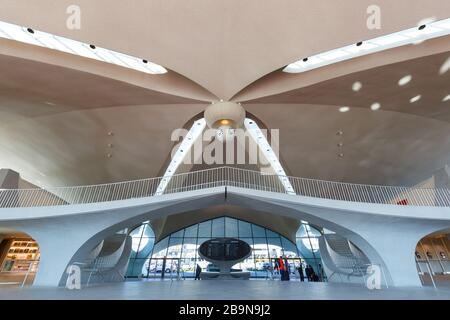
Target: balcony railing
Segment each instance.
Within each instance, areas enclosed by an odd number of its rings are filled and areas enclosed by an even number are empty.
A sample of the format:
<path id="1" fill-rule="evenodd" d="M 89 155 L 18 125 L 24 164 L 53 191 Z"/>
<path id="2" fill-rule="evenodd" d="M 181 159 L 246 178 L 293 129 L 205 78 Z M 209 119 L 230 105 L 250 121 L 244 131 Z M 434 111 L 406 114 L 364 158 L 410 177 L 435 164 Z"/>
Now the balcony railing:
<path id="1" fill-rule="evenodd" d="M 343 183 L 284 176 L 270 175 L 259 172 L 229 167 L 216 168 L 174 175 L 170 178 L 166 177 L 161 177 L 124 182 L 88 186 L 66 187 L 60 187 L 41 189 L 0 189 L 0 208 L 56 206 L 105 202 L 113 201 L 148 197 L 223 186 L 238 187 L 242 188 L 318 198 L 365 203 L 420 206 L 450 207 L 450 189 L 439 189 L 408 187 L 381 186 Z M 291 185 L 290 191 L 287 185 Z"/>

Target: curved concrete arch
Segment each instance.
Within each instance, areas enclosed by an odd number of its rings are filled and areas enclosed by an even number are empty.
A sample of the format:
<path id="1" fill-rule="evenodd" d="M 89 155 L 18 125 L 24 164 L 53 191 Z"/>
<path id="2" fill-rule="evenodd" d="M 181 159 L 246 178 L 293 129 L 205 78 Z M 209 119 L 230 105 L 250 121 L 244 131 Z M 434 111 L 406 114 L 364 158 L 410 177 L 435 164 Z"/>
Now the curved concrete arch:
<path id="1" fill-rule="evenodd" d="M 294 196 L 264 191 L 258 191 L 233 187 L 218 187 L 207 189 L 164 195 L 155 197 L 82 205 L 36 208 L 2 209 L 2 225 L 19 228 L 34 234 L 42 249 L 41 271 L 38 275 L 36 284 L 55 286 L 64 283 L 63 276 L 67 265 L 84 257 L 104 238 L 121 230 L 146 220 L 220 204 L 231 204 L 284 215 L 304 220 L 337 232 L 354 243 L 368 256 L 372 263 L 384 267 L 388 284 L 394 286 L 420 286 L 413 255 L 416 242 L 425 235 L 450 225 L 450 208 L 401 206 L 360 203 Z M 62 253 L 61 246 L 65 249 Z"/>

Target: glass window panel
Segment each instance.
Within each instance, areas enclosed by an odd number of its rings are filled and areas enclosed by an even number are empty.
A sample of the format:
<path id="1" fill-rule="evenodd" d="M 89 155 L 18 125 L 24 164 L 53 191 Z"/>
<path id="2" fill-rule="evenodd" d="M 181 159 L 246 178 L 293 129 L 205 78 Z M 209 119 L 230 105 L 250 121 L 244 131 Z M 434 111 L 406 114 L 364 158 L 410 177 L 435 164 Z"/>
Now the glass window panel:
<path id="1" fill-rule="evenodd" d="M 214 219 L 212 222 L 212 237 L 224 237 L 225 235 L 225 219 L 223 218 L 217 218 L 219 219 Z"/>
<path id="2" fill-rule="evenodd" d="M 184 235 L 185 229 L 182 229 L 178 231 L 172 234 L 171 233 L 171 238 L 180 238 L 184 237 Z"/>
<path id="3" fill-rule="evenodd" d="M 211 239 L 209 236 L 209 238 L 203 237 L 205 238 L 198 238 L 198 240 L 197 245 L 200 246 L 205 242 Z"/>
<path id="4" fill-rule="evenodd" d="M 196 257 L 198 246 L 196 243 L 197 239 L 195 238 L 185 238 L 185 241 L 183 245 L 182 256 L 182 258 L 190 259 Z"/>
<path id="5" fill-rule="evenodd" d="M 185 229 L 185 237 L 197 237 L 198 228 L 198 224 L 196 224 L 194 225 L 189 227 Z"/>
<path id="6" fill-rule="evenodd" d="M 297 238 L 296 243 L 300 256 L 304 258 L 314 258 L 314 255 L 312 250 L 311 249 L 311 243 L 309 238 Z"/>
<path id="7" fill-rule="evenodd" d="M 285 237 L 281 237 L 283 247 L 285 256 L 288 258 L 291 258 L 298 257 L 296 245 L 290 241 L 286 238 Z"/>
<path id="8" fill-rule="evenodd" d="M 268 244 L 269 254 L 271 258 L 275 258 L 279 257 L 283 255 L 280 237 L 276 238 L 268 238 Z"/>
<path id="9" fill-rule="evenodd" d="M 130 236 L 134 238 L 141 237 L 143 233 L 146 226 L 147 225 L 142 225 L 138 227 L 137 228 L 130 232 Z"/>
<path id="10" fill-rule="evenodd" d="M 155 237 L 155 235 L 150 225 L 146 224 L 145 225 L 144 230 L 142 235 L 145 237 Z"/>
<path id="11" fill-rule="evenodd" d="M 251 224 L 247 222 L 243 221 L 239 221 L 238 223 L 239 229 L 239 238 L 252 237 Z"/>
<path id="12" fill-rule="evenodd" d="M 308 237 L 308 233 L 307 232 L 304 224 L 302 224 L 297 231 L 296 236 L 297 238 Z"/>
<path id="13" fill-rule="evenodd" d="M 168 244 L 169 242 L 169 237 L 166 237 L 155 245 L 154 247 L 153 254 L 152 256 L 155 258 L 162 258 L 165 256 L 166 256 Z"/>
<path id="14" fill-rule="evenodd" d="M 320 237 L 321 235 L 321 234 L 317 229 L 312 226 L 308 225 L 305 225 L 307 232 L 308 230 L 309 237 Z"/>
<path id="15" fill-rule="evenodd" d="M 266 237 L 265 228 L 258 226 L 253 224 L 252 226 L 253 232 L 253 237 Z"/>
<path id="16" fill-rule="evenodd" d="M 173 237 L 170 238 L 169 247 L 167 253 L 167 258 L 177 258 L 181 257 L 181 253 L 183 240 L 182 238 L 171 238 Z"/>
<path id="17" fill-rule="evenodd" d="M 268 229 L 266 229 L 267 237 L 270 238 L 276 238 L 281 236 L 279 234 Z"/>
<path id="18" fill-rule="evenodd" d="M 142 237 L 139 245 L 138 256 L 138 258 L 148 258 L 152 251 L 154 246 L 155 238 L 148 238 Z"/>
<path id="19" fill-rule="evenodd" d="M 203 222 L 199 224 L 198 236 L 201 237 L 211 237 L 211 220 L 209 221 Z"/>
<path id="20" fill-rule="evenodd" d="M 238 236 L 238 223 L 236 219 L 234 219 L 226 217 L 225 220 L 225 236 L 228 237 L 237 238 Z"/>

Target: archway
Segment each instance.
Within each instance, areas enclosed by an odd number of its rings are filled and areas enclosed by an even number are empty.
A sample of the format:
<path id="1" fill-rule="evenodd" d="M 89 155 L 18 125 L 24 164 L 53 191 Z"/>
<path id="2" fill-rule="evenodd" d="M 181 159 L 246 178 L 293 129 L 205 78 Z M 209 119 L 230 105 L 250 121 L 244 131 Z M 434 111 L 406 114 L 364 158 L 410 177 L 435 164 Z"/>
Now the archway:
<path id="1" fill-rule="evenodd" d="M 450 233 L 446 230 L 428 235 L 420 240 L 417 244 L 415 252 L 416 265 L 419 276 L 424 286 L 445 287 L 450 287 Z"/>
<path id="2" fill-rule="evenodd" d="M 238 270 L 250 273 L 250 278 L 261 279 L 271 279 L 279 277 L 279 272 L 273 272 L 275 265 L 274 260 L 281 256 L 286 258 L 291 278 L 297 279 L 299 275 L 297 270 L 301 264 L 304 271 L 308 265 L 313 268 L 320 281 L 324 278 L 318 245 L 318 238 L 322 235 L 318 229 L 302 221 L 295 235 L 296 243 L 275 231 L 253 223 L 224 215 L 189 225 L 177 230 L 155 243 L 155 235 L 148 221 L 129 233 L 133 239 L 132 251 L 126 277 L 133 278 L 148 278 L 152 279 L 168 277 L 179 279 L 195 278 L 195 268 L 197 264 L 204 270 L 208 269 L 210 265 L 198 255 L 198 249 L 202 243 L 214 238 L 232 238 L 244 241 L 252 248 L 252 255 L 233 267 Z"/>
<path id="3" fill-rule="evenodd" d="M 0 230 L 0 288 L 4 286 L 28 286 L 33 284 L 39 266 L 40 258 L 40 251 L 39 244 L 32 237 L 25 233 L 14 230 Z"/>

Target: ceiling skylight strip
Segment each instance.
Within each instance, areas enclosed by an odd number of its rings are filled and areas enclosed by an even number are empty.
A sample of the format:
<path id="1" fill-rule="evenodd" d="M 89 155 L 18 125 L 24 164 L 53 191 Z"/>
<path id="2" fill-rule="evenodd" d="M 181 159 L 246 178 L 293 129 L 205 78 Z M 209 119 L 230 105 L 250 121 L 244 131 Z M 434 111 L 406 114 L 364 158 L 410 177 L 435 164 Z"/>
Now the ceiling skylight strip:
<path id="1" fill-rule="evenodd" d="M 193 146 L 196 142 L 201 136 L 206 127 L 206 122 L 204 118 L 195 121 L 193 125 L 187 134 L 178 148 L 170 163 L 165 172 L 164 176 L 159 184 L 155 195 L 162 195 L 166 189 L 170 182 L 173 176 L 177 171 L 180 165 L 184 162 L 184 158 L 191 155 L 191 151 Z"/>
<path id="2" fill-rule="evenodd" d="M 321 53 L 310 57 L 304 58 L 288 65 L 283 71 L 287 73 L 300 73 L 339 62 L 374 53 L 410 44 L 416 44 L 431 39 L 448 35 L 450 34 L 450 18 L 413 28 L 390 34 L 348 46 Z"/>
<path id="3" fill-rule="evenodd" d="M 287 176 L 278 158 L 261 130 L 255 121 L 251 119 L 245 118 L 244 125 L 247 131 L 255 142 L 256 142 L 263 155 L 267 160 L 271 166 L 273 171 L 277 175 L 279 180 L 288 194 L 292 195 L 296 195 L 294 189 Z"/>
<path id="4" fill-rule="evenodd" d="M 0 21 L 0 38 L 4 38 L 28 44 L 39 46 L 96 60 L 112 64 L 150 74 L 163 74 L 168 72 L 165 68 L 149 61 L 95 46 L 86 44 L 78 41 L 27 28 L 12 24 Z"/>

